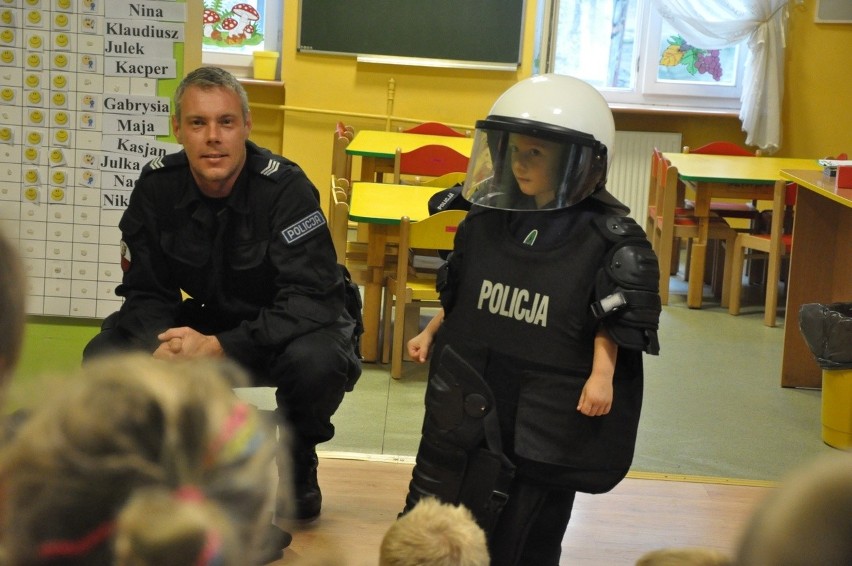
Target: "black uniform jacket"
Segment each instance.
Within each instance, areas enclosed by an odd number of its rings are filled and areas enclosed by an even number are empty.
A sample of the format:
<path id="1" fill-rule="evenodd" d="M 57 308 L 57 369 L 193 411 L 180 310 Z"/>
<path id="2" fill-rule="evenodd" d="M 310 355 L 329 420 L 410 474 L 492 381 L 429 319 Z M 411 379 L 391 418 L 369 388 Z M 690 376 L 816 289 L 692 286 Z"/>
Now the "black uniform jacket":
<path id="1" fill-rule="evenodd" d="M 152 161 L 143 168 L 120 224 L 123 240 L 125 274 L 116 293 L 126 299 L 119 314 L 118 327 L 134 340 L 156 348 L 156 334 L 183 321 L 182 314 L 191 309 L 192 319 L 202 321 L 201 332 L 216 335 L 228 356 L 249 364 L 266 351 L 283 348 L 291 339 L 336 322 L 344 308 L 344 284 L 336 264 L 336 256 L 316 189 L 297 165 L 247 141 L 247 161 L 230 195 L 218 202 L 204 197 L 194 182 L 184 151 Z M 192 297 L 192 302 L 182 302 L 181 290 Z"/>

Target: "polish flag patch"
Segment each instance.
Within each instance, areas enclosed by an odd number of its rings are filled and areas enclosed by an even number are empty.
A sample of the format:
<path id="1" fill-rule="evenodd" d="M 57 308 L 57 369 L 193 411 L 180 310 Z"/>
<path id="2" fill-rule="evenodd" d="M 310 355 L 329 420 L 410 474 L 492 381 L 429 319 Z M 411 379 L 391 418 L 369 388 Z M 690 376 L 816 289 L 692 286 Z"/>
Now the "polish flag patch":
<path id="1" fill-rule="evenodd" d="M 121 256 L 120 263 L 121 269 L 125 272 L 129 271 L 131 264 L 131 252 L 127 244 L 124 240 L 120 240 L 120 252 Z"/>

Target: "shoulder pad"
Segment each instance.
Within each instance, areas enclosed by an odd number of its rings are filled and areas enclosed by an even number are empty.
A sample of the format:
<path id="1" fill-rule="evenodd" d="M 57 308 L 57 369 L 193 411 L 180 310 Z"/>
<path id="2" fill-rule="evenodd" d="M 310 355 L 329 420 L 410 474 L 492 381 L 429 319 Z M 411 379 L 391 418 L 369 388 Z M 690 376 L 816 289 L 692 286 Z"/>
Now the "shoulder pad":
<path id="1" fill-rule="evenodd" d="M 632 218 L 624 216 L 612 216 L 599 217 L 595 221 L 595 225 L 604 237 L 608 240 L 615 242 L 619 241 L 625 238 L 646 238 L 645 232 Z"/>
<path id="2" fill-rule="evenodd" d="M 166 171 L 176 167 L 185 166 L 188 162 L 184 151 L 170 154 L 160 157 L 156 157 L 143 166 L 142 170 L 139 177 L 140 179 L 146 176 L 154 173 Z"/>

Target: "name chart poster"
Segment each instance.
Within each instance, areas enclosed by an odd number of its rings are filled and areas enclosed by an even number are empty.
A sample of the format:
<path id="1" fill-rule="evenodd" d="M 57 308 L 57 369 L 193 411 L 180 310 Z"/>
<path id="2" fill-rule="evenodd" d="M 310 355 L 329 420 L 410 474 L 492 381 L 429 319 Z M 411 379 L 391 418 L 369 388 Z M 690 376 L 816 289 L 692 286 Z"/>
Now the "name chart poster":
<path id="1" fill-rule="evenodd" d="M 170 132 L 170 95 L 182 73 L 183 61 L 175 55 L 183 52 L 186 3 L 172 0 L 0 0 L 0 223 L 7 234 L 17 240 L 28 277 L 28 314 L 101 319 L 119 308 L 121 300 L 114 292 L 121 280 L 119 220 L 143 165 L 153 158 L 180 150 Z"/>

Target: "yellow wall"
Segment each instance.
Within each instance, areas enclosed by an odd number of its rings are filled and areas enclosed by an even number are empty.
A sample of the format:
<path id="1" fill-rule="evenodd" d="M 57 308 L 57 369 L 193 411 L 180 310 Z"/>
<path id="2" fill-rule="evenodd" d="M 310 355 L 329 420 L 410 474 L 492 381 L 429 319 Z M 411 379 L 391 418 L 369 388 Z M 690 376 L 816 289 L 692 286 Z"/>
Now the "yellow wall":
<path id="1" fill-rule="evenodd" d="M 300 164 L 321 188 L 329 172 L 333 126 L 339 119 L 358 128 L 385 128 L 384 119 L 345 116 L 350 113 L 384 116 L 388 113 L 388 83 L 393 78 L 394 90 L 392 112 L 394 116 L 469 126 L 486 115 L 494 100 L 517 80 L 531 74 L 535 14 L 538 1 L 527 1 L 522 62 L 517 73 L 399 66 L 357 63 L 352 57 L 297 53 L 296 48 L 298 29 L 298 0 L 285 0 L 281 78 L 286 86 L 286 106 L 341 111 L 341 115 L 317 114 L 294 110 L 286 112 L 283 149 L 285 156 Z M 844 105 L 852 88 L 852 78 L 844 61 L 852 49 L 852 25 L 817 25 L 812 21 L 816 0 L 806 0 L 802 8 L 791 8 L 786 67 L 787 71 L 783 116 L 784 137 L 779 155 L 822 156 L 844 150 L 852 152 L 852 112 Z M 616 111 L 616 125 L 619 130 L 677 131 L 682 133 L 684 144 L 694 146 L 720 138 L 744 144 L 745 136 L 736 117 Z"/>

